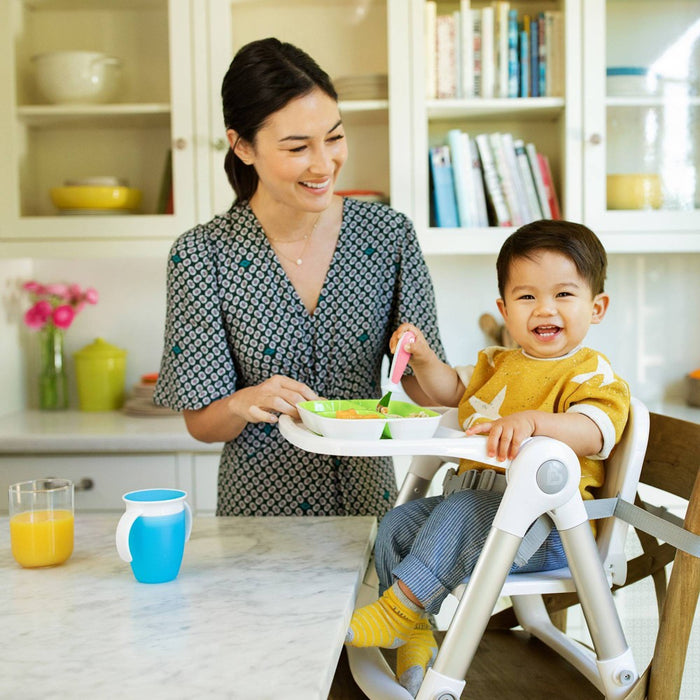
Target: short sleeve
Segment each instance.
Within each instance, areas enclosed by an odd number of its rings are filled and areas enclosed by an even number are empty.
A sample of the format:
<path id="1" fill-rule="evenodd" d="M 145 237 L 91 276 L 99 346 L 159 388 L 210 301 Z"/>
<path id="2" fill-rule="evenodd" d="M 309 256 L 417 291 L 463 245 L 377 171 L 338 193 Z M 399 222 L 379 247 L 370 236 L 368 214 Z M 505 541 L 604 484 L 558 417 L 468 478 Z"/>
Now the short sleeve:
<path id="1" fill-rule="evenodd" d="M 154 400 L 158 404 L 168 406 L 176 410 L 201 408 L 218 399 L 233 393 L 236 386 L 236 373 L 227 342 L 220 306 L 215 256 L 205 229 L 198 227 L 181 236 L 172 247 L 168 261 L 167 276 L 167 303 L 163 355 Z"/>
<path id="2" fill-rule="evenodd" d="M 566 412 L 581 413 L 591 419 L 600 429 L 603 439 L 603 445 L 598 454 L 587 456 L 592 459 L 603 460 L 607 458 L 614 447 L 620 439 L 628 418 L 630 402 L 630 389 L 625 381 L 613 373 L 608 361 L 602 354 L 595 354 L 589 366 L 578 369 L 576 375 L 569 379 L 564 391 L 568 393 L 565 404 Z"/>

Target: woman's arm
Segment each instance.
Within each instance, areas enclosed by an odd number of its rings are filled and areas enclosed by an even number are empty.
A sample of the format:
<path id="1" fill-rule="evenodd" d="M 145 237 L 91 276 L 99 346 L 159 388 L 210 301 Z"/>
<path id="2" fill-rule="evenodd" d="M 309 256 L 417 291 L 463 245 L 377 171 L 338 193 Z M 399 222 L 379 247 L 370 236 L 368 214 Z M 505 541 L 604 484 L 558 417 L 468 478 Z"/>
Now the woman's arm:
<path id="1" fill-rule="evenodd" d="M 298 417 L 296 404 L 301 401 L 320 398 L 307 385 L 285 376 L 275 375 L 258 385 L 241 389 L 229 396 L 215 401 L 201 409 L 183 411 L 186 425 L 189 432 L 195 439 L 205 442 L 225 442 L 235 439 L 243 430 L 248 423 L 277 423 L 279 413 Z"/>

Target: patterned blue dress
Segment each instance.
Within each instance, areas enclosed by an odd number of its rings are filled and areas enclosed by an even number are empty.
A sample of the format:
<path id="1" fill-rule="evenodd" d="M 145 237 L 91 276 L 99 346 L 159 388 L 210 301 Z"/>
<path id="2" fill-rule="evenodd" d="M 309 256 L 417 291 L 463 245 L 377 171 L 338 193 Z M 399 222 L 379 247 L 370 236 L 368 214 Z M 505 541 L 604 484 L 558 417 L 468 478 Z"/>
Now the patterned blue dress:
<path id="1" fill-rule="evenodd" d="M 408 320 L 420 327 L 435 350 L 444 357 L 438 330 L 432 283 L 410 220 L 387 206 L 345 198 L 340 236 L 314 313 L 310 315 L 287 276 L 250 207 L 245 203 L 181 235 L 171 249 L 168 265 L 167 313 L 163 356 L 154 401 L 176 410 L 199 409 L 244 387 L 256 385 L 277 373 L 308 384 L 318 395 L 330 398 L 380 398 L 381 367 L 391 334 L 400 323 Z M 224 445 L 219 468 L 217 515 L 383 515 L 393 504 L 397 493 L 394 472 L 390 458 L 338 457 L 303 452 L 284 440 L 275 424 L 249 423 L 238 437 Z"/>

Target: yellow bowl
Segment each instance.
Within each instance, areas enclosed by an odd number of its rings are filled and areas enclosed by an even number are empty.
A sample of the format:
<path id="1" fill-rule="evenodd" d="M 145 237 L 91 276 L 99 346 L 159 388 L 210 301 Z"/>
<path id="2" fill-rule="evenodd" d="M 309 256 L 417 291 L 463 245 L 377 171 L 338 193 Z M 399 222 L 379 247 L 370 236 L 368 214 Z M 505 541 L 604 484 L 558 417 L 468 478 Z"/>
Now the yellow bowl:
<path id="1" fill-rule="evenodd" d="M 141 199 L 141 190 L 122 186 L 64 186 L 51 188 L 50 193 L 53 204 L 60 210 L 79 210 L 83 209 L 100 210 L 134 210 L 139 206 Z"/>

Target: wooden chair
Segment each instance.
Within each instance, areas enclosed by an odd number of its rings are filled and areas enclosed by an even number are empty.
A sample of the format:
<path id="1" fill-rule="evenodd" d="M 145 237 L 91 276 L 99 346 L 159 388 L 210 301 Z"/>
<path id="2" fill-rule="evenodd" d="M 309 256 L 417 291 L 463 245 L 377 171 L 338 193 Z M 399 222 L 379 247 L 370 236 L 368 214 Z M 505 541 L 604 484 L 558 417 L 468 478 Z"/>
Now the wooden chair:
<path id="1" fill-rule="evenodd" d="M 688 643 L 700 586 L 700 560 L 637 530 L 644 553 L 628 562 L 627 580 L 613 589 L 630 586 L 647 577 L 653 579 L 660 617 L 655 649 L 650 663 L 626 697 L 632 700 L 647 698 L 675 698 L 679 696 Z M 521 629 L 514 629 L 518 624 L 512 609 L 508 608 L 492 617 L 467 675 L 468 681 L 461 698 L 523 698 L 565 698 L 575 700 L 602 697 L 600 692 L 572 666 L 550 648 Z M 663 504 L 663 494 L 670 494 L 688 501 L 684 528 L 700 535 L 700 425 L 651 413 L 649 439 L 640 481 L 663 492 L 659 499 Z M 344 652 L 329 696 L 330 700 L 360 700 L 366 697 L 353 681 Z M 578 602 L 575 593 L 544 595 L 548 612 L 563 625 L 565 610 Z M 667 586 L 665 567 L 672 561 L 673 565 Z M 646 503 L 646 507 L 654 512 L 654 506 Z M 390 663 L 392 654 L 387 652 Z"/>

